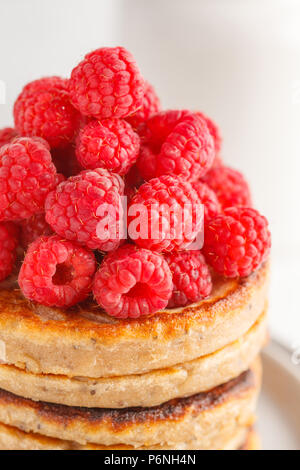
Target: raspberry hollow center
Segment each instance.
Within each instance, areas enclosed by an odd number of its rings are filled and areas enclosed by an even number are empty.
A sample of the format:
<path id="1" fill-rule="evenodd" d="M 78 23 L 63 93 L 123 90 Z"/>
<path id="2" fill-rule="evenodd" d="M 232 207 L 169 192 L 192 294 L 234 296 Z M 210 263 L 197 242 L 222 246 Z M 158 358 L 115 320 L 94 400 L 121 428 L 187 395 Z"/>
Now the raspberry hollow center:
<path id="1" fill-rule="evenodd" d="M 74 277 L 74 270 L 72 266 L 72 265 L 64 263 L 60 264 L 57 264 L 56 271 L 52 279 L 54 285 L 64 285 L 72 282 Z"/>
<path id="2" fill-rule="evenodd" d="M 152 289 L 146 284 L 141 282 L 137 282 L 130 290 L 126 295 L 127 296 L 133 298 L 147 298 L 152 296 L 150 295 L 153 295 Z"/>

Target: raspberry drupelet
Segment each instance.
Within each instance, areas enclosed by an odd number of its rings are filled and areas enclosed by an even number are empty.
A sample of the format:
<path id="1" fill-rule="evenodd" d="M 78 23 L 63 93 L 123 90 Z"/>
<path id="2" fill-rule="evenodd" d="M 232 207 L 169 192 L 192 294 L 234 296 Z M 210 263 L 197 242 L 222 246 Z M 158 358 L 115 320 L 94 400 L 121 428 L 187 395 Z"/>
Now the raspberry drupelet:
<path id="1" fill-rule="evenodd" d="M 252 208 L 240 207 L 226 208 L 223 214 L 218 216 L 211 220 L 205 229 L 205 241 L 203 252 L 207 261 L 214 269 L 218 273 L 227 277 L 248 276 L 258 268 L 267 258 L 269 254 L 271 245 L 271 236 L 268 227 L 267 219 L 256 210 Z"/>
<path id="2" fill-rule="evenodd" d="M 45 199 L 47 195 L 57 184 L 57 176 L 55 166 L 53 165 L 50 152 L 42 139 L 20 138 L 15 138 L 12 143 L 5 146 L 0 149 L 0 221 L 19 221 L 30 217 L 35 214 L 43 211 Z"/>
<path id="3" fill-rule="evenodd" d="M 201 180 L 213 189 L 223 209 L 230 207 L 243 205 L 248 207 L 252 206 L 252 200 L 249 186 L 242 173 L 236 170 L 226 166 L 217 166 L 219 167 L 212 168 Z"/>
<path id="4" fill-rule="evenodd" d="M 214 142 L 204 119 L 196 113 L 185 111 L 163 111 L 158 113 L 148 120 L 141 130 L 141 136 L 143 144 L 141 148 L 141 152 L 137 164 L 143 178 L 148 180 L 154 177 L 164 175 L 179 176 L 183 179 L 189 181 L 195 181 L 206 173 L 211 167 L 213 163 L 215 155 Z"/>
<path id="5" fill-rule="evenodd" d="M 173 292 L 168 304 L 169 308 L 184 306 L 204 299 L 210 295 L 212 288 L 212 281 L 208 266 L 205 261 L 204 257 L 199 250 L 185 250 L 187 251 L 173 252 L 165 255 L 165 258 L 171 270 L 173 281 Z"/>
<path id="6" fill-rule="evenodd" d="M 107 255 L 95 276 L 93 291 L 96 300 L 101 307 L 110 315 L 119 318 L 137 318 L 154 313 L 166 307 L 171 296 L 172 292 L 172 277 L 170 269 L 164 258 L 158 254 L 146 249 L 139 248 L 133 245 L 126 244 L 114 252 Z"/>
<path id="7" fill-rule="evenodd" d="M 113 48 L 105 47 L 94 51 L 86 55 L 82 62 L 73 69 L 70 80 L 69 87 L 72 104 L 84 115 L 91 116 L 100 119 L 113 117 L 118 118 L 125 118 L 137 112 L 142 107 L 144 92 L 144 80 L 131 53 L 122 47 L 117 47 Z"/>
<path id="8" fill-rule="evenodd" d="M 140 125 L 149 119 L 153 115 L 159 111 L 161 107 L 159 97 L 158 97 L 154 88 L 150 83 L 146 81 L 145 84 L 145 90 L 141 108 L 132 116 L 125 118 L 132 126 L 132 127 L 138 131 Z"/>
<path id="9" fill-rule="evenodd" d="M 63 182 L 53 191 L 48 196 L 45 203 L 46 221 L 58 235 L 94 250 L 109 251 L 116 249 L 119 245 L 121 236 L 123 210 L 121 198 L 124 191 L 124 182 L 120 176 L 101 168 L 93 170 L 86 170 L 73 177 Z"/>
<path id="10" fill-rule="evenodd" d="M 18 136 L 18 135 L 17 131 L 14 128 L 8 127 L 0 130 L 0 148 L 4 145 L 5 145 L 11 142 L 14 138 Z"/>
<path id="11" fill-rule="evenodd" d="M 74 138 L 81 119 L 80 115 L 76 109 L 70 103 L 67 80 L 56 77 L 48 77 L 33 82 L 25 86 L 15 103 L 14 108 L 14 117 L 16 129 L 21 135 L 28 136 L 38 136 L 44 138 L 50 144 L 51 148 L 64 147 L 68 145 Z"/>
<path id="12" fill-rule="evenodd" d="M 6 279 L 11 273 L 13 269 L 16 258 L 16 252 L 18 244 L 18 228 L 12 223 L 8 222 L 6 223 L 0 223 L 0 281 Z"/>
<path id="13" fill-rule="evenodd" d="M 189 183 L 178 178 L 166 175 L 156 178 L 145 183 L 141 186 L 133 197 L 128 208 L 128 231 L 129 235 L 134 242 L 142 247 L 161 252 L 184 249 L 190 245 L 198 234 L 202 227 L 203 219 L 203 213 L 202 206 L 196 192 Z"/>
<path id="14" fill-rule="evenodd" d="M 133 129 L 129 123 L 124 120 L 114 118 L 92 121 L 81 130 L 77 139 L 76 154 L 79 164 L 85 169 L 105 168 L 121 175 L 125 175 L 136 161 L 139 153 L 140 145 L 140 139 L 137 133 Z"/>
<path id="15" fill-rule="evenodd" d="M 41 237 L 31 244 L 28 250 L 19 274 L 19 284 L 24 296 L 30 300 L 48 306 L 65 307 L 69 307 L 84 300 L 88 296 L 91 291 L 93 279 L 96 268 L 96 262 L 93 252 L 83 248 L 69 241 L 63 240 L 59 237 L 55 235 L 48 237 Z"/>

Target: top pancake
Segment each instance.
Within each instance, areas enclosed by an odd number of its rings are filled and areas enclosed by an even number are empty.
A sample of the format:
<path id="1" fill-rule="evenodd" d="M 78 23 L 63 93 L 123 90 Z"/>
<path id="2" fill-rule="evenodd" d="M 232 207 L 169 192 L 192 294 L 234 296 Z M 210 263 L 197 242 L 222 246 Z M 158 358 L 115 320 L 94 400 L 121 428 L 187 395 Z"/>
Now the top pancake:
<path id="1" fill-rule="evenodd" d="M 47 307 L 31 303 L 24 298 L 19 290 L 10 288 L 3 283 L 0 292 L 0 360 L 5 363 L 9 363 L 36 373 L 62 374 L 67 376 L 104 377 L 144 373 L 155 369 L 173 366 L 213 352 L 236 340 L 252 326 L 262 312 L 267 298 L 269 265 L 265 263 L 258 271 L 243 279 L 225 280 L 221 278 L 215 279 L 213 293 L 207 300 L 180 309 L 164 310 L 146 318 L 119 320 L 108 316 L 93 303 L 85 303 L 68 310 Z"/>

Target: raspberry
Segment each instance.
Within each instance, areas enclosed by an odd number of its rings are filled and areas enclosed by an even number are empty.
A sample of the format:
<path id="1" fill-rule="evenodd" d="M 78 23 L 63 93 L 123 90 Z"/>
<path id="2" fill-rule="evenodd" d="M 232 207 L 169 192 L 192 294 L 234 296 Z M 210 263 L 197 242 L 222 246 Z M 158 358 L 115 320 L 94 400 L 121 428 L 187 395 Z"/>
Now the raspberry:
<path id="1" fill-rule="evenodd" d="M 134 129 L 138 129 L 141 124 L 149 119 L 149 118 L 160 110 L 160 101 L 153 86 L 149 82 L 145 81 L 145 90 L 141 108 L 133 115 L 125 119 L 131 124 Z"/>
<path id="2" fill-rule="evenodd" d="M 271 237 L 269 232 L 267 219 L 256 210 L 252 208 L 242 207 L 226 208 L 223 215 L 220 215 L 210 221 L 205 230 L 205 243 L 203 251 L 207 261 L 218 273 L 228 277 L 247 276 L 258 268 L 262 262 L 266 260 L 269 254 L 271 243 Z"/>
<path id="3" fill-rule="evenodd" d="M 41 214 L 36 214 L 20 223 L 21 231 L 21 243 L 25 251 L 31 243 L 41 236 L 45 236 L 52 235 L 53 231 L 47 223 L 45 219 L 45 213 L 39 213 Z"/>
<path id="4" fill-rule="evenodd" d="M 251 194 L 249 186 L 242 173 L 234 169 L 224 166 L 219 166 L 210 170 L 202 179 L 209 187 L 213 189 L 223 209 L 240 205 L 247 206 L 252 206 Z"/>
<path id="5" fill-rule="evenodd" d="M 149 145 L 142 145 L 141 148 L 140 155 L 137 161 L 137 167 L 143 179 L 146 181 L 153 179 L 157 173 L 157 156 L 152 150 Z"/>
<path id="6" fill-rule="evenodd" d="M 140 130 L 140 134 L 143 139 L 144 143 L 151 143 L 151 146 L 158 151 L 163 143 L 167 138 L 177 124 L 187 117 L 189 117 L 192 113 L 187 110 L 169 110 L 167 111 L 162 111 L 157 113 L 153 116 L 142 126 Z"/>
<path id="7" fill-rule="evenodd" d="M 22 138 L 15 138 L 12 143 L 5 146 L 0 149 L 0 221 L 7 221 L 22 220 L 30 217 L 34 214 L 38 213 L 44 210 L 44 204 L 47 194 L 55 187 L 57 178 L 55 166 L 53 165 L 50 152 L 45 145 L 40 139 Z"/>
<path id="8" fill-rule="evenodd" d="M 11 274 L 16 258 L 16 252 L 18 244 L 18 232 L 17 227 L 12 223 L 9 222 L 5 223 L 0 223 L 0 282 L 6 278 Z"/>
<path id="9" fill-rule="evenodd" d="M 142 176 L 147 180 L 157 176 L 168 174 L 174 176 L 180 176 L 184 179 L 190 181 L 194 181 L 205 174 L 211 168 L 215 156 L 214 143 L 206 124 L 205 120 L 198 115 L 187 111 L 165 111 L 156 114 L 148 120 L 144 127 L 141 131 L 144 144 L 141 149 L 141 154 L 137 164 Z"/>
<path id="10" fill-rule="evenodd" d="M 158 251 L 168 251 L 184 249 L 194 240 L 201 228 L 202 220 L 202 208 L 196 192 L 189 183 L 167 175 L 153 179 L 141 186 L 131 201 L 128 209 L 129 235 L 139 246 Z"/>
<path id="11" fill-rule="evenodd" d="M 119 228 L 119 223 L 123 214 L 123 210 L 121 204 L 121 196 L 124 190 L 124 183 L 120 176 L 109 172 L 104 169 L 97 169 L 95 170 L 86 170 L 62 183 L 53 191 L 48 196 L 45 203 L 46 217 L 46 221 L 58 235 L 70 240 L 86 246 L 91 249 L 98 249 L 104 251 L 110 251 L 114 249 L 119 245 L 121 236 Z"/>
<path id="12" fill-rule="evenodd" d="M 205 120 L 210 133 L 214 141 L 214 144 L 216 156 L 220 153 L 222 143 L 222 139 L 219 128 L 218 127 L 215 122 L 204 114 L 200 112 L 195 113 Z"/>
<path id="13" fill-rule="evenodd" d="M 172 293 L 172 275 L 167 263 L 161 255 L 153 253 L 149 250 L 139 248 L 128 244 L 123 246 L 113 253 L 107 255 L 95 276 L 93 291 L 97 302 L 109 315 L 119 318 L 137 318 L 154 313 L 165 308 Z"/>
<path id="14" fill-rule="evenodd" d="M 49 90 L 55 88 L 61 90 L 68 91 L 68 86 L 69 80 L 58 76 L 52 76 L 48 77 L 44 77 L 33 81 L 24 86 L 22 93 L 27 96 L 37 93 Z"/>
<path id="15" fill-rule="evenodd" d="M 19 274 L 19 285 L 25 297 L 32 301 L 40 303 L 47 306 L 68 307 L 82 301 L 88 296 L 91 291 L 93 279 L 96 268 L 96 261 L 93 253 L 69 241 L 63 240 L 59 237 L 55 235 L 48 237 L 41 237 L 31 244 L 28 250 Z"/>
<path id="16" fill-rule="evenodd" d="M 69 94 L 67 90 L 67 81 L 58 77 L 51 77 L 35 81 L 28 84 L 23 90 L 17 99 L 14 106 L 14 118 L 17 131 L 21 134 L 27 136 L 38 136 L 47 140 L 51 147 L 63 147 L 73 140 L 80 121 L 80 115 L 70 103 Z"/>
<path id="17" fill-rule="evenodd" d="M 124 47 L 107 48 L 109 47 L 96 50 L 86 55 L 83 61 L 73 69 L 70 81 L 70 94 L 73 105 L 77 109 L 84 115 L 92 116 L 98 119 L 108 118 L 112 117 L 119 118 L 124 118 L 134 113 L 141 108 L 144 94 L 144 81 L 132 55 Z"/>
<path id="18" fill-rule="evenodd" d="M 0 148 L 4 145 L 5 145 L 11 142 L 14 138 L 18 136 L 18 135 L 17 131 L 14 128 L 8 127 L 0 130 Z"/>
<path id="19" fill-rule="evenodd" d="M 81 166 L 88 169 L 105 168 L 121 175 L 126 174 L 137 159 L 140 147 L 140 140 L 138 135 L 126 121 L 114 118 L 97 121 L 92 121 L 83 128 L 80 133 L 77 140 L 76 155 Z"/>
<path id="20" fill-rule="evenodd" d="M 173 276 L 173 292 L 168 304 L 169 307 L 179 307 L 202 300 L 210 295 L 212 288 L 212 281 L 208 266 L 207 265 L 203 256 L 200 251 L 194 250 L 196 251 L 188 251 L 174 252 L 166 255 L 165 257 Z"/>
<path id="21" fill-rule="evenodd" d="M 205 221 L 206 222 L 213 218 L 221 212 L 221 207 L 217 197 L 213 190 L 208 186 L 200 181 L 195 181 L 197 182 L 192 183 L 192 188 L 196 191 L 201 203 L 204 205 L 204 209 Z"/>

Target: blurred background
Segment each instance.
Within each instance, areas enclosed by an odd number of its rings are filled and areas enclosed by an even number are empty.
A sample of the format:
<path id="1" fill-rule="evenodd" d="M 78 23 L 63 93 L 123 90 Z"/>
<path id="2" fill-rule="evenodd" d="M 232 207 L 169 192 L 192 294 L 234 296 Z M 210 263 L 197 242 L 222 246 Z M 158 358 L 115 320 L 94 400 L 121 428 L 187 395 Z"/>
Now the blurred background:
<path id="1" fill-rule="evenodd" d="M 49 75 L 68 76 L 73 68 L 87 52 L 102 46 L 124 45 L 134 54 L 144 75 L 156 88 L 165 108 L 189 108 L 204 111 L 220 125 L 224 139 L 222 156 L 226 163 L 243 171 L 250 182 L 256 206 L 270 219 L 273 236 L 273 270 L 270 317 L 271 333 L 291 348 L 300 348 L 300 322 L 298 294 L 300 283 L 300 236 L 299 202 L 300 195 L 300 2 L 296 0 L 87 0 L 1 0 L 0 11 L 1 24 L 0 35 L 0 127 L 11 125 L 13 103 L 24 84 L 33 79 Z"/>

